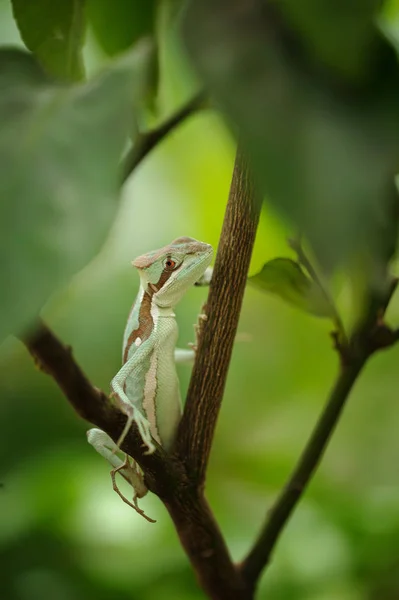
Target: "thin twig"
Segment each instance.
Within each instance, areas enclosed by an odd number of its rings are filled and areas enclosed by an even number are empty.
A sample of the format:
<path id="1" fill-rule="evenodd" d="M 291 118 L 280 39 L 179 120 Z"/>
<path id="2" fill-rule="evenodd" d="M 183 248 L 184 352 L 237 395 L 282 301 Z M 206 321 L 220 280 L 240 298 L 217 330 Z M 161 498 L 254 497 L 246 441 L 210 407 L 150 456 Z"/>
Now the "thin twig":
<path id="1" fill-rule="evenodd" d="M 206 106 L 206 102 L 207 96 L 203 90 L 193 97 L 161 124 L 155 128 L 147 132 L 140 134 L 124 160 L 122 181 L 125 182 L 139 164 L 150 152 L 157 145 L 174 129 L 189 117 Z"/>
<path id="2" fill-rule="evenodd" d="M 176 445 L 177 453 L 185 463 L 190 473 L 200 485 L 203 483 L 217 419 L 222 399 L 241 308 L 252 251 L 261 207 L 261 199 L 257 197 L 247 163 L 238 150 L 234 168 L 228 203 L 213 273 L 210 292 L 205 312 L 208 317 L 204 324 L 190 383 L 184 412 L 179 428 Z"/>
<path id="3" fill-rule="evenodd" d="M 332 390 L 329 399 L 297 464 L 287 483 L 270 511 L 265 525 L 256 543 L 242 564 L 241 570 L 245 579 L 249 582 L 255 582 L 269 561 L 271 554 L 280 535 L 295 507 L 301 498 L 315 470 L 321 459 L 338 421 L 350 392 L 367 359 L 366 354 L 351 365 L 342 369 Z"/>
<path id="4" fill-rule="evenodd" d="M 399 282 L 399 278 L 392 275 L 388 284 L 388 290 L 384 299 L 381 305 L 381 317 L 383 317 L 384 316 L 390 302 L 397 289 Z"/>

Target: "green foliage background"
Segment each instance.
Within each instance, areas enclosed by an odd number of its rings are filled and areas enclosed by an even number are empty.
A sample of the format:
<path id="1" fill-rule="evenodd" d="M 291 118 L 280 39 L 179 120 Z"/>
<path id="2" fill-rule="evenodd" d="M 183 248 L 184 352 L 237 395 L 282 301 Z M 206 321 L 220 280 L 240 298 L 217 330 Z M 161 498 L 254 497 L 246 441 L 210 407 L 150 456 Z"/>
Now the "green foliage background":
<path id="1" fill-rule="evenodd" d="M 59 600 L 191 599 L 203 598 L 163 505 L 150 495 L 141 502 L 147 513 L 158 520 L 154 526 L 146 522 L 121 502 L 112 490 L 107 464 L 85 443 L 86 424 L 78 419 L 51 379 L 35 368 L 23 345 L 9 337 L 0 348 L 0 409 L 2 433 L 0 443 L 0 551 L 1 596 L 7 600 L 35 600 L 46 596 Z M 272 563 L 261 583 L 259 597 L 280 600 L 396 600 L 399 596 L 399 455 L 398 380 L 399 346 L 376 356 L 362 375 L 318 473 L 280 541 Z M 307 315 L 258 290 L 248 287 L 208 475 L 207 494 L 236 561 L 243 557 L 255 537 L 269 507 L 287 477 L 317 417 L 337 369 L 337 359 L 331 347 L 328 322 Z M 107 390 L 112 377 L 119 368 L 123 327 L 139 283 L 129 261 L 140 253 L 165 244 L 178 236 L 189 235 L 217 245 L 232 171 L 235 146 L 220 117 L 209 111 L 193 116 L 146 159 L 125 187 L 114 225 L 99 255 L 48 301 L 43 316 L 66 343 L 71 344 L 75 356 L 94 384 Z M 162 75 L 159 99 L 160 114 L 166 115 L 188 97 L 196 84 L 176 41 L 172 36 L 165 43 L 161 58 Z M 266 205 L 263 213 L 251 271 L 255 274 L 268 259 L 290 254 L 285 241 L 288 231 Z M 178 309 L 181 346 L 193 340 L 193 324 L 206 292 L 194 288 Z M 7 1 L 0 2 L 0 42 L 22 45 Z M 108 61 L 91 34 L 84 48 L 89 73 Z M 347 286 L 337 281 L 338 300 L 346 318 L 352 314 Z M 394 298 L 388 317 L 391 322 L 399 324 L 399 302 Z M 393 3 L 389 13 L 391 32 L 399 22 L 399 11 Z M 183 393 L 188 384 L 189 368 L 180 368 Z"/>

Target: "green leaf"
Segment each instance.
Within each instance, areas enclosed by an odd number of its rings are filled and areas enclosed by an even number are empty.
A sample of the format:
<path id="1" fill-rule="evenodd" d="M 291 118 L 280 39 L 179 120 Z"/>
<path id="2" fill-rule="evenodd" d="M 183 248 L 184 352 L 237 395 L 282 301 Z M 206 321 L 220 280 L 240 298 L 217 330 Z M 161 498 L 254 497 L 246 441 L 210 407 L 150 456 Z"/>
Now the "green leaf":
<path id="1" fill-rule="evenodd" d="M 129 132 L 133 109 L 140 103 L 144 88 L 143 79 L 148 53 L 148 47 L 139 46 L 135 52 L 122 57 L 107 70 L 86 84 L 64 87 L 51 84 L 40 74 L 32 56 L 17 50 L 0 50 L 0 198 L 0 257 L 0 338 L 7 333 L 16 332 L 27 326 L 56 287 L 64 284 L 98 252 L 106 237 L 117 207 L 116 199 L 120 182 L 120 158 Z"/>
<path id="2" fill-rule="evenodd" d="M 330 306 L 319 286 L 305 274 L 300 265 L 296 262 L 287 258 L 276 258 L 266 263 L 258 274 L 249 277 L 249 283 L 262 290 L 277 295 L 285 301 L 317 317 L 334 318 L 334 315 Z"/>
<path id="3" fill-rule="evenodd" d="M 377 35 L 375 24 L 375 19 L 382 4 L 381 0 L 364 0 L 348 2 L 338 0 L 303 0 L 299 3 L 295 0 L 278 0 L 279 7 L 288 27 L 297 32 L 310 59 L 315 62 L 331 68 L 333 72 L 349 81 L 354 81 L 358 82 L 368 78 L 375 49 L 374 45 Z"/>
<path id="4" fill-rule="evenodd" d="M 147 36 L 152 34 L 154 30 L 157 0 L 87 0 L 86 9 L 88 19 L 93 29 L 95 35 L 100 45 L 107 54 L 112 56 L 129 48 L 142 37 Z"/>
<path id="5" fill-rule="evenodd" d="M 12 0 L 13 14 L 22 38 L 26 46 L 37 58 L 48 73 L 67 81 L 78 81 L 84 78 L 84 71 L 82 55 L 82 48 L 84 41 L 85 26 L 84 13 L 84 0 L 64 0 L 57 2 L 50 0 Z"/>
<path id="6" fill-rule="evenodd" d="M 292 227 L 308 239 L 324 269 L 351 263 L 360 255 L 386 261 L 391 253 L 395 232 L 393 180 L 399 165 L 399 68 L 394 50 L 376 29 L 373 20 L 376 2 L 338 2 L 331 0 L 308 0 L 304 3 L 291 0 L 228 3 L 224 0 L 191 0 L 185 13 L 183 24 L 184 38 L 189 53 L 205 83 L 224 111 L 234 131 L 239 131 L 240 141 L 251 162 L 259 189 Z M 341 28 L 344 34 L 342 50 L 340 32 Z"/>
<path id="7" fill-rule="evenodd" d="M 146 102 L 149 108 L 153 109 L 159 83 L 159 54 L 155 38 L 155 25 L 158 2 L 154 0 L 86 0 L 86 13 L 88 21 L 100 46 L 107 55 L 114 56 L 132 47 L 143 37 L 150 37 L 153 41 L 153 50 L 148 62 Z"/>

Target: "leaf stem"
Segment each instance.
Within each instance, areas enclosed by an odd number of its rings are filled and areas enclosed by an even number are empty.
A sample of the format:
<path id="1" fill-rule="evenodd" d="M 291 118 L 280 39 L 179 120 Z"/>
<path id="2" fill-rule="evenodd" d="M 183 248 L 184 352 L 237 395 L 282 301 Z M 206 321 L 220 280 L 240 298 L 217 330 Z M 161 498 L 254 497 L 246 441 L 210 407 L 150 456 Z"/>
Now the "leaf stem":
<path id="1" fill-rule="evenodd" d="M 185 120 L 200 110 L 206 107 L 207 96 L 205 92 L 201 91 L 191 98 L 181 107 L 161 124 L 155 128 L 144 133 L 139 134 L 136 141 L 124 160 L 122 168 L 123 172 L 122 178 L 122 182 L 125 182 L 140 163 L 150 152 L 161 141 L 175 128 L 181 124 Z"/>
<path id="2" fill-rule="evenodd" d="M 318 286 L 326 301 L 330 308 L 334 324 L 337 330 L 339 345 L 345 348 L 348 344 L 348 340 L 344 325 L 340 315 L 337 309 L 334 301 L 328 289 L 324 284 L 306 254 L 299 239 L 290 239 L 289 242 L 290 247 L 294 250 L 297 255 L 298 261 L 307 271 L 309 275 L 317 286 Z"/>

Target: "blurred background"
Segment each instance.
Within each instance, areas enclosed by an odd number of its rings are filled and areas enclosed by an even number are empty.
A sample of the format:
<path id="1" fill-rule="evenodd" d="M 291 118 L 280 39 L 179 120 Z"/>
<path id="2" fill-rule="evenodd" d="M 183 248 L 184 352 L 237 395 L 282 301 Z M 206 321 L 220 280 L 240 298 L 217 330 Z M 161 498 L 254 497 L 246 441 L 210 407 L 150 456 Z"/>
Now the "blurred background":
<path id="1" fill-rule="evenodd" d="M 142 502 L 143 509 L 158 522 L 151 525 L 126 506 L 112 490 L 108 466 L 85 441 L 89 425 L 78 418 L 51 379 L 37 369 L 22 344 L 10 337 L 0 348 L 0 409 L 2 434 L 0 440 L 0 596 L 6 600 L 37 600 L 45 595 L 56 600 L 198 599 L 203 597 L 162 503 L 150 494 Z M 271 565 L 260 583 L 259 598 L 282 600 L 399 600 L 399 453 L 398 382 L 399 346 L 374 357 L 361 377 L 316 476 L 279 542 Z M 256 537 L 267 511 L 288 476 L 321 409 L 337 370 L 337 359 L 331 347 L 329 322 L 309 316 L 248 286 L 208 472 L 207 495 L 235 561 L 243 557 Z M 42 315 L 63 341 L 73 347 L 74 356 L 95 385 L 107 391 L 111 379 L 120 367 L 122 334 L 139 281 L 129 262 L 138 255 L 181 236 L 192 236 L 217 246 L 232 172 L 235 143 L 216 112 L 205 111 L 186 122 L 148 156 L 125 187 L 116 221 L 100 254 L 46 305 Z M 166 116 L 191 94 L 196 84 L 176 39 L 171 34 L 162 50 L 162 76 L 158 106 L 160 115 Z M 266 206 L 263 213 L 251 269 L 254 274 L 270 258 L 292 255 L 286 245 L 287 229 Z M 203 289 L 192 289 L 177 309 L 181 347 L 193 340 L 193 326 L 206 293 Z M 22 45 L 7 1 L 0 1 L 0 43 Z M 88 68 L 93 73 L 107 60 L 90 34 L 85 49 Z M 397 297 L 390 308 L 388 321 L 399 325 L 399 303 Z M 349 310 L 345 287 L 337 286 L 338 300 L 344 312 Z M 399 12 L 392 4 L 387 23 L 394 34 Z M 190 368 L 179 368 L 183 397 L 189 381 Z"/>

